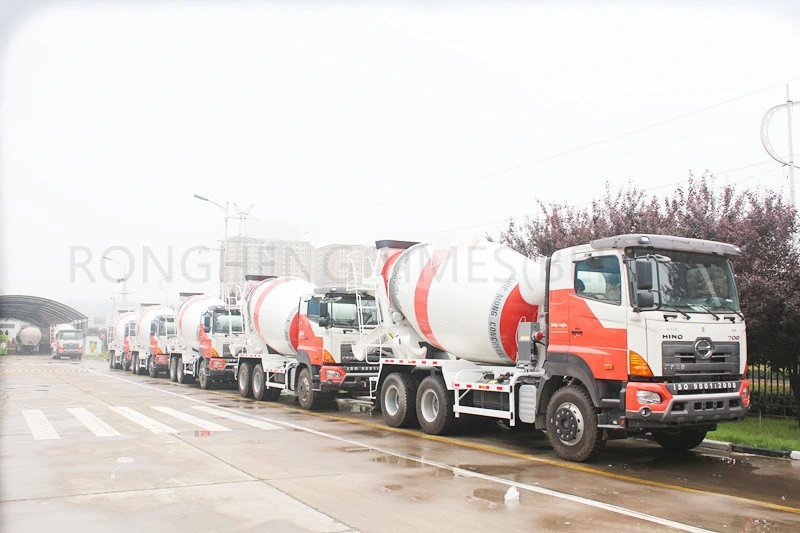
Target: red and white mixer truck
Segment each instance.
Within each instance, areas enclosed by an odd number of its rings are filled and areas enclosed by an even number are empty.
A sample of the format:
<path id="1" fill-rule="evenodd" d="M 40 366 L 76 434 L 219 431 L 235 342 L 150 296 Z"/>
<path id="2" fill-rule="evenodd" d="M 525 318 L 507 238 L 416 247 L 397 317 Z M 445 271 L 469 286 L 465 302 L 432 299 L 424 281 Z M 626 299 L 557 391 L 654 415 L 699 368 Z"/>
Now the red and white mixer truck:
<path id="1" fill-rule="evenodd" d="M 135 321 L 137 317 L 137 313 L 127 310 L 119 310 L 111 332 L 112 337 L 109 343 L 109 369 L 118 369 L 129 370 L 131 361 L 130 338 L 135 335 Z"/>
<path id="2" fill-rule="evenodd" d="M 84 346 L 84 334 L 82 330 L 75 327 L 71 324 L 60 324 L 51 327 L 50 333 L 51 341 L 51 356 L 55 359 L 60 359 L 63 357 L 81 359 L 83 354 Z"/>
<path id="3" fill-rule="evenodd" d="M 231 344 L 244 344 L 244 335 L 241 312 L 234 306 L 227 305 L 219 298 L 198 294 L 190 295 L 183 292 L 181 302 L 176 310 L 177 318 L 176 327 L 181 343 L 170 355 L 170 379 L 182 383 L 193 383 L 196 377 L 202 389 L 208 389 L 216 382 L 233 382 L 236 378 L 237 359 L 231 351 Z"/>
<path id="4" fill-rule="evenodd" d="M 687 450 L 697 446 L 718 422 L 742 419 L 748 410 L 750 385 L 745 377 L 747 360 L 744 319 L 741 315 L 733 273 L 728 258 L 741 253 L 735 246 L 709 241 L 654 235 L 621 235 L 558 251 L 550 258 L 529 259 L 500 244 L 485 242 L 441 248 L 419 243 L 378 241 L 379 256 L 373 281 L 381 324 L 352 347 L 356 358 L 365 361 L 369 353 L 381 352 L 380 369 L 374 388 L 387 424 L 396 428 L 419 424 L 426 433 L 443 434 L 455 430 L 456 420 L 464 414 L 505 420 L 509 425 L 530 424 L 545 431 L 558 456 L 571 461 L 586 461 L 601 451 L 607 440 L 650 433 L 658 443 L 669 450 Z"/>
<path id="5" fill-rule="evenodd" d="M 291 277 L 249 276 L 242 308 L 245 314 L 246 344 L 233 348 L 238 354 L 238 383 L 240 394 L 245 397 L 251 394 L 258 400 L 276 400 L 283 390 L 296 392 L 301 408 L 314 409 L 321 400 L 333 398 L 343 391 L 365 395 L 369 394 L 370 382 L 377 374 L 377 356 L 370 361 L 358 362 L 353 355 L 351 346 L 377 325 L 377 309 L 373 297 L 358 291 L 338 288 L 317 289 L 309 282 Z"/>
<path id="6" fill-rule="evenodd" d="M 135 374 L 142 374 L 147 373 L 152 377 L 156 377 L 159 372 L 168 372 L 169 356 L 159 348 L 158 343 L 153 331 L 153 325 L 160 317 L 169 318 L 174 318 L 174 312 L 171 308 L 164 305 L 152 303 L 142 303 L 140 312 L 135 320 L 135 334 L 130 339 L 131 372 Z"/>

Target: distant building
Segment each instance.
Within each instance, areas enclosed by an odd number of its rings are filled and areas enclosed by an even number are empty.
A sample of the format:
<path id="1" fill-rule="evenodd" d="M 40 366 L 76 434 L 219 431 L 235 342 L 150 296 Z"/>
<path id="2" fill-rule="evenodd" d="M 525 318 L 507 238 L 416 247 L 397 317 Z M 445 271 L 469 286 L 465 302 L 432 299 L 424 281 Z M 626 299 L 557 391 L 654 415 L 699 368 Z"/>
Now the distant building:
<path id="1" fill-rule="evenodd" d="M 363 280 L 371 275 L 372 268 L 376 255 L 376 251 L 374 247 L 358 245 L 334 244 L 317 248 L 314 255 L 314 272 L 313 283 L 319 287 L 342 286 L 363 286 Z"/>
<path id="2" fill-rule="evenodd" d="M 220 279 L 224 287 L 242 286 L 246 275 L 251 274 L 277 276 L 292 276 L 311 281 L 312 275 L 313 248 L 310 242 L 278 240 L 238 236 L 228 238 L 221 252 L 221 260 Z"/>

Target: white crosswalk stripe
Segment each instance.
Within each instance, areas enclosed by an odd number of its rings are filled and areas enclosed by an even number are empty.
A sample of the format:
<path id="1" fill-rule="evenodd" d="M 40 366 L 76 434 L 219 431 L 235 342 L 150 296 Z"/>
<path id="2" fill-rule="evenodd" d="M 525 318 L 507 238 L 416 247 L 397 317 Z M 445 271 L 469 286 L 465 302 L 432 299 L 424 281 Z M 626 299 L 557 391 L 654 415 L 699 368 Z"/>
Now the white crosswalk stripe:
<path id="1" fill-rule="evenodd" d="M 68 408 L 67 410 L 88 429 L 98 437 L 107 437 L 120 436 L 120 433 L 102 420 L 84 408 Z"/>
<path id="2" fill-rule="evenodd" d="M 214 422 L 210 422 L 194 416 L 168 407 L 158 406 L 154 406 L 153 409 L 204 429 L 211 431 L 230 431 L 230 429 Z"/>
<path id="3" fill-rule="evenodd" d="M 159 422 L 128 407 L 110 407 L 111 410 L 123 416 L 133 422 L 141 426 L 155 434 L 167 433 L 170 434 L 178 433 L 178 430 Z"/>
<path id="4" fill-rule="evenodd" d="M 41 410 L 22 410 L 22 413 L 34 439 L 37 440 L 52 440 L 61 438 Z"/>
<path id="5" fill-rule="evenodd" d="M 281 429 L 281 427 L 270 423 L 240 415 L 221 409 L 208 406 L 198 405 L 194 405 L 193 408 L 204 412 L 235 421 L 260 429 L 266 430 Z"/>

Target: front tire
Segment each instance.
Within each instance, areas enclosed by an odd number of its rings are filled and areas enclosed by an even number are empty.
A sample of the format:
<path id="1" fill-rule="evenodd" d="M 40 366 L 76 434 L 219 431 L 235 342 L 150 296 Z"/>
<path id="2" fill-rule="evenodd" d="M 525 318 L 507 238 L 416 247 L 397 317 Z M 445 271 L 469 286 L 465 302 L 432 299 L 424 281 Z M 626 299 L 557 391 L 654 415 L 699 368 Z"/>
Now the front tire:
<path id="1" fill-rule="evenodd" d="M 605 447 L 605 441 L 602 437 L 602 430 L 597 427 L 597 414 L 587 391 L 581 387 L 566 386 L 557 390 L 550 399 L 547 410 L 547 435 L 552 447 L 559 457 L 568 461 L 583 462 L 597 455 Z"/>
<path id="2" fill-rule="evenodd" d="M 208 362 L 205 358 L 201 360 L 199 366 L 199 383 L 202 390 L 208 390 L 212 388 L 212 379 L 211 379 L 208 367 Z"/>
<path id="3" fill-rule="evenodd" d="M 131 362 L 130 360 L 126 360 L 124 354 L 122 358 L 122 363 L 121 363 L 123 372 L 124 371 L 129 371 L 131 366 Z"/>
<path id="4" fill-rule="evenodd" d="M 306 410 L 312 410 L 316 408 L 318 404 L 317 397 L 313 389 L 313 381 L 311 372 L 308 367 L 303 367 L 298 376 L 297 381 L 297 395 L 300 407 Z"/>
<path id="5" fill-rule="evenodd" d="M 152 378 L 156 378 L 158 374 L 157 370 L 156 369 L 155 361 L 153 356 L 149 356 L 148 359 L 147 370 L 148 368 L 148 375 Z"/>
<path id="6" fill-rule="evenodd" d="M 669 452 L 676 453 L 685 452 L 694 448 L 703 442 L 707 434 L 707 430 L 693 430 L 677 430 L 671 431 L 667 430 L 655 431 L 652 432 L 653 437 L 663 448 Z"/>
<path id="7" fill-rule="evenodd" d="M 241 397 L 246 398 L 250 396 L 253 389 L 252 384 L 252 378 L 251 363 L 244 362 L 239 365 L 237 380 L 239 393 Z"/>
<path id="8" fill-rule="evenodd" d="M 417 381 L 411 374 L 395 372 L 386 377 L 381 387 L 380 402 L 383 418 L 389 426 L 397 428 L 413 427 L 418 425 L 416 406 L 417 386 Z"/>
<path id="9" fill-rule="evenodd" d="M 444 435 L 454 432 L 456 420 L 453 408 L 453 399 L 441 375 L 435 376 L 429 376 L 422 380 L 417 391 L 416 400 L 416 408 L 417 416 L 420 426 L 425 433 L 436 435 Z"/>

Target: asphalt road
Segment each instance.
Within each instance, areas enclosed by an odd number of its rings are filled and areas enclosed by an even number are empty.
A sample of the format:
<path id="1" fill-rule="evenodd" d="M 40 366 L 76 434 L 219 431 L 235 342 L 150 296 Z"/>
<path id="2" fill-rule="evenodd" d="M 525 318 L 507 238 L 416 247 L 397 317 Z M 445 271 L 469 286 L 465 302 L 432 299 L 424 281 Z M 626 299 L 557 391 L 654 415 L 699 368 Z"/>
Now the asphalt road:
<path id="1" fill-rule="evenodd" d="M 572 464 L 558 459 L 538 431 L 507 431 L 492 423 L 468 424 L 460 436 L 443 438 L 385 427 L 379 415 L 336 408 L 314 413 L 299 410 L 290 395 L 273 404 L 242 399 L 234 390 L 209 391 L 109 369 L 100 361 L 53 361 L 43 356 L 3 356 L 0 361 L 0 529 L 5 532 L 57 531 L 63 533 L 169 531 L 363 532 L 536 531 L 800 531 L 800 462 L 701 449 L 674 457 L 646 441 L 613 441 L 594 464 Z M 506 502 L 509 491 L 519 496 Z"/>

